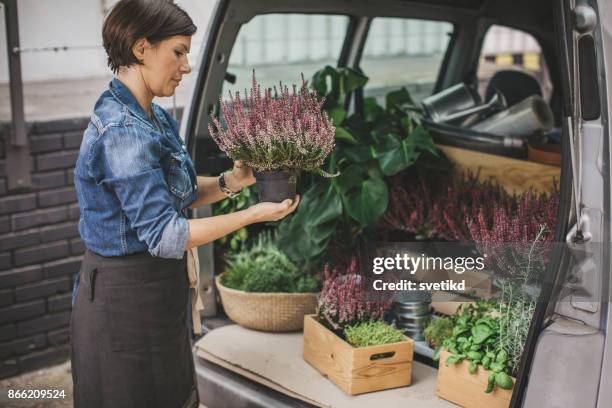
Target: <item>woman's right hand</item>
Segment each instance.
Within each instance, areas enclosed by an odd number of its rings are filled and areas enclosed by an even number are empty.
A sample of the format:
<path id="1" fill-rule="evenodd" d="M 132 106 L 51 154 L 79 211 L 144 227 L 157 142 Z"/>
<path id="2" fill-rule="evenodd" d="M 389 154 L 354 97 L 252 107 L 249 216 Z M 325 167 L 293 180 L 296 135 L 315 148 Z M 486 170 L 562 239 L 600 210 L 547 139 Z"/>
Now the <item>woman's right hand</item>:
<path id="1" fill-rule="evenodd" d="M 294 211 L 297 207 L 301 197 L 297 195 L 294 200 L 287 199 L 280 203 L 264 202 L 253 205 L 246 210 L 249 214 L 252 223 L 272 221 L 278 221 Z"/>

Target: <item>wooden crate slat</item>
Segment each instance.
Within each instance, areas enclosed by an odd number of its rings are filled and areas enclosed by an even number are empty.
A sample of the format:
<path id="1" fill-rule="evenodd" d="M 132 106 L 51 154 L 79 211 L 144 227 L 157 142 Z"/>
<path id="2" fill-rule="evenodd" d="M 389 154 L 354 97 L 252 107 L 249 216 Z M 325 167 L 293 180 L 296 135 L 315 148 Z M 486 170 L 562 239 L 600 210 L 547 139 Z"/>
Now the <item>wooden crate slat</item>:
<path id="1" fill-rule="evenodd" d="M 469 170 L 475 173 L 479 172 L 481 181 L 490 178 L 498 182 L 510 193 L 522 193 L 532 187 L 537 191 L 549 191 L 554 182 L 558 184 L 560 177 L 560 167 L 495 155 L 460 148 L 442 145 L 436 145 L 456 166 L 465 171 Z"/>

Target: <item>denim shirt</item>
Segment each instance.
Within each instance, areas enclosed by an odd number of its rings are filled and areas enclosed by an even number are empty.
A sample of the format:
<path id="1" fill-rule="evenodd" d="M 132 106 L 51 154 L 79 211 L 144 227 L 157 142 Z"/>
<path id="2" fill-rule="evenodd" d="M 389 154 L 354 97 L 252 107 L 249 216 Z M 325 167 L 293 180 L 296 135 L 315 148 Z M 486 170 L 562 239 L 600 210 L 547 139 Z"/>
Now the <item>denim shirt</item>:
<path id="1" fill-rule="evenodd" d="M 84 134 L 74 173 L 74 179 L 80 211 L 79 232 L 87 248 L 102 256 L 121 256 L 146 251 L 156 257 L 181 259 L 184 254 L 188 237 L 188 226 L 184 211 L 198 196 L 195 168 L 178 133 L 177 124 L 164 109 L 153 103 L 151 107 L 155 121 L 144 111 L 126 86 L 114 77 L 95 105 L 91 120 Z"/>

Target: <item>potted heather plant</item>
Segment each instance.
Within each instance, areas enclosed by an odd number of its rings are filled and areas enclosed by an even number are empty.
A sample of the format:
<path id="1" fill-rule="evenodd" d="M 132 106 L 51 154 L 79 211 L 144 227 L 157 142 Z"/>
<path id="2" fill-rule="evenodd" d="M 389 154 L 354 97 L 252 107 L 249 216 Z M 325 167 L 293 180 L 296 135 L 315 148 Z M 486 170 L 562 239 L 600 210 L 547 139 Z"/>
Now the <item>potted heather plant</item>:
<path id="1" fill-rule="evenodd" d="M 538 193 L 531 189 L 517 194 L 510 194 L 497 182 L 490 180 L 479 180 L 478 175 L 469 172 L 453 177 L 428 174 L 395 183 L 390 194 L 390 204 L 384 219 L 391 228 L 423 235 L 430 239 L 443 240 L 432 244 L 438 256 L 456 257 L 469 255 L 486 254 L 485 267 L 496 273 L 470 271 L 462 275 L 478 286 L 472 285 L 479 297 L 489 297 L 497 281 L 517 275 L 517 265 L 521 265 L 525 258 L 525 254 L 533 250 L 532 245 L 537 241 L 536 247 L 546 252 L 553 239 L 559 196 L 554 183 L 550 190 Z M 542 264 L 537 266 L 536 270 L 543 270 Z M 547 262 L 545 257 L 536 262 Z"/>
<path id="2" fill-rule="evenodd" d="M 414 342 L 400 331 L 385 322 L 384 318 L 392 304 L 392 295 L 367 296 L 365 280 L 358 273 L 357 258 L 352 258 L 347 266 L 324 267 L 325 280 L 318 300 L 317 313 L 304 317 L 304 359 L 343 390 L 351 395 L 410 385 Z"/>
<path id="3" fill-rule="evenodd" d="M 280 202 L 286 199 L 295 197 L 297 178 L 301 170 L 314 172 L 326 176 L 332 176 L 320 169 L 326 158 L 334 148 L 335 129 L 326 112 L 321 109 L 324 102 L 315 92 L 309 90 L 303 76 L 300 90 L 294 84 L 291 93 L 288 87 L 280 83 L 278 88 L 261 90 L 253 70 L 252 86 L 249 94 L 241 98 L 239 91 L 227 101 L 221 101 L 221 110 L 226 127 L 224 129 L 218 117 L 212 118 L 216 130 L 209 123 L 209 132 L 222 151 L 235 161 L 240 160 L 254 170 L 260 201 Z"/>

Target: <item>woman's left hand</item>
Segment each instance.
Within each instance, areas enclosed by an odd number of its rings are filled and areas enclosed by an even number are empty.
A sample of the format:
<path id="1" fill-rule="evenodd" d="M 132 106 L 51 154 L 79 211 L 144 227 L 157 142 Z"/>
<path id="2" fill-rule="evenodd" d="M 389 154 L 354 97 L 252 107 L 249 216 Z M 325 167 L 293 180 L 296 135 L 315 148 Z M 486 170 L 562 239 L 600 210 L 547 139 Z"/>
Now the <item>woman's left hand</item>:
<path id="1" fill-rule="evenodd" d="M 251 168 L 245 165 L 240 161 L 235 161 L 231 174 L 233 179 L 228 183 L 228 188 L 233 191 L 238 191 L 245 187 L 252 185 L 256 181 Z"/>

